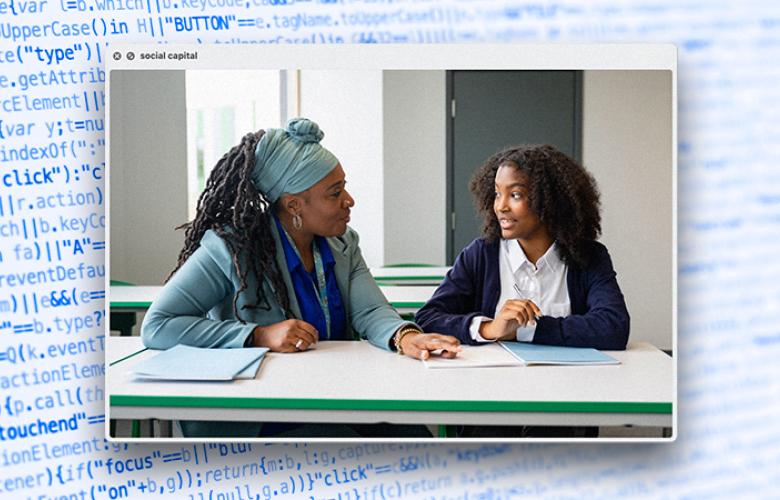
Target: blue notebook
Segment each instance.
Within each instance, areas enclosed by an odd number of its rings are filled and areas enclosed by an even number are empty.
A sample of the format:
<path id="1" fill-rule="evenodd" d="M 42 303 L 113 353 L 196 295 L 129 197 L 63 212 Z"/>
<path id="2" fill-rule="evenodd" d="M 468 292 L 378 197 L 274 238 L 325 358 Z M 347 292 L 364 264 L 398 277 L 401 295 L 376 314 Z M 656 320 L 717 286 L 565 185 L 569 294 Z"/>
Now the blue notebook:
<path id="1" fill-rule="evenodd" d="M 236 374 L 233 378 L 236 379 L 254 379 L 256 376 L 259 369 L 261 363 L 265 356 L 263 355 L 240 372 Z"/>
<path id="2" fill-rule="evenodd" d="M 499 342 L 502 346 L 525 364 L 578 365 L 602 365 L 621 364 L 618 360 L 593 348 L 581 348 L 553 346 L 521 342 Z"/>
<path id="3" fill-rule="evenodd" d="M 135 365 L 132 372 L 137 376 L 148 379 L 169 380 L 190 380 L 213 381 L 253 378 L 268 348 L 207 349 L 183 345 L 177 345 Z"/>

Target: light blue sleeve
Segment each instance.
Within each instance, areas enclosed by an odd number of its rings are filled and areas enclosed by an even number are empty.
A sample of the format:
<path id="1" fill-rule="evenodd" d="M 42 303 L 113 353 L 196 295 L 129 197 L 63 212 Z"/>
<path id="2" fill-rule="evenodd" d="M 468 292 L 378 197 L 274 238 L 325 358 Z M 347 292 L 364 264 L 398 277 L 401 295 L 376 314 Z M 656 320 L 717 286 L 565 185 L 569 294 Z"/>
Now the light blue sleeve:
<path id="1" fill-rule="evenodd" d="M 141 331 L 142 340 L 145 346 L 156 349 L 167 349 L 178 344 L 210 348 L 240 348 L 257 324 L 250 323 L 244 324 L 235 319 L 214 320 L 207 317 L 207 312 L 233 295 L 236 289 L 232 280 L 232 262 L 226 246 L 217 235 L 207 233 L 201 245 L 189 258 L 164 287 L 146 314 Z"/>
<path id="2" fill-rule="evenodd" d="M 363 258 L 358 243 L 358 234 L 349 229 L 344 238 L 351 250 L 350 290 L 349 297 L 351 326 L 358 335 L 380 348 L 391 350 L 391 340 L 396 331 L 401 327 L 406 325 L 417 326 L 413 323 L 403 320 L 387 300 L 376 283 Z"/>

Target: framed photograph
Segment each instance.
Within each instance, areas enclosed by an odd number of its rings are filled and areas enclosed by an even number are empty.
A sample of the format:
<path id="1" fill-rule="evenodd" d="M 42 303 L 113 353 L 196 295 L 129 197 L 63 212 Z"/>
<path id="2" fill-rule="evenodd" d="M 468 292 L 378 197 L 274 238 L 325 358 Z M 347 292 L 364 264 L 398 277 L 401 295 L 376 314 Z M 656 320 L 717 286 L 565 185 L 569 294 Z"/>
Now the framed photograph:
<path id="1" fill-rule="evenodd" d="M 109 47 L 107 129 L 108 301 L 106 397 L 107 437 L 113 440 L 413 440 L 674 441 L 677 427 L 676 48 L 671 45 L 555 45 L 254 46 L 120 45 Z"/>

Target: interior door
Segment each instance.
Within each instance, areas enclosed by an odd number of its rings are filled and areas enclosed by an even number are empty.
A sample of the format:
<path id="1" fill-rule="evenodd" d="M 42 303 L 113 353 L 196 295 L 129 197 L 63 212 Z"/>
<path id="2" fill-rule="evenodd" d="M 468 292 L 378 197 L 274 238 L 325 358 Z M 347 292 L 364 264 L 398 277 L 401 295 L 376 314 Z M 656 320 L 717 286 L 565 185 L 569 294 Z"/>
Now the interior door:
<path id="1" fill-rule="evenodd" d="M 581 161 L 581 71 L 449 71 L 448 76 L 448 97 L 451 103 L 448 124 L 448 212 L 451 216 L 447 222 L 449 235 L 447 248 L 448 264 L 452 263 L 460 251 L 480 234 L 481 220 L 477 217 L 468 185 L 473 172 L 491 155 L 507 146 L 522 144 L 550 144 L 576 159 Z"/>

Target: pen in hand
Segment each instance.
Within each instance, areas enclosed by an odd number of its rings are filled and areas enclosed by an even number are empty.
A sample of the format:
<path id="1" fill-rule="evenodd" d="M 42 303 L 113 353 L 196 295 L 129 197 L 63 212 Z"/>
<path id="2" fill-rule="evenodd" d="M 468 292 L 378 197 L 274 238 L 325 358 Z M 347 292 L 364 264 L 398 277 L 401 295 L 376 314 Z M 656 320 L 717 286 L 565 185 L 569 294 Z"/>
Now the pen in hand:
<path id="1" fill-rule="evenodd" d="M 525 295 L 516 283 L 514 283 L 513 286 L 518 298 L 526 300 L 525 299 Z M 536 326 L 536 320 L 532 320 L 527 323 L 527 326 L 534 327 Z M 533 319 L 538 319 L 541 315 L 542 314 L 535 314 Z"/>

